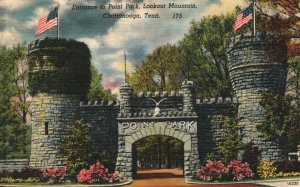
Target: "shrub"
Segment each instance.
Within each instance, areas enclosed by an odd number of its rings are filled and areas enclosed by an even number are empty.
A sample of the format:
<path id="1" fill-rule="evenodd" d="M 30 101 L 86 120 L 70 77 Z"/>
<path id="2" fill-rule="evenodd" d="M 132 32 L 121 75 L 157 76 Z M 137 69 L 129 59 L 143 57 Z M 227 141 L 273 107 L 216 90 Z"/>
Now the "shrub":
<path id="1" fill-rule="evenodd" d="M 261 150 L 251 142 L 245 146 L 244 153 L 242 156 L 242 161 L 245 162 L 249 163 L 249 166 L 256 178 L 257 171 L 257 168 L 259 164 L 261 155 Z"/>
<path id="2" fill-rule="evenodd" d="M 220 161 L 213 162 L 209 161 L 207 163 L 205 167 L 200 168 L 196 176 L 196 177 L 200 179 L 201 180 L 208 181 L 235 180 L 243 180 L 244 178 L 248 178 L 253 177 L 254 174 L 250 168 L 248 163 L 243 163 L 240 161 L 235 160 L 230 162 L 227 167 Z"/>
<path id="3" fill-rule="evenodd" d="M 286 173 L 280 172 L 276 174 L 276 177 L 299 177 L 300 176 L 300 172 L 292 172 Z"/>
<path id="4" fill-rule="evenodd" d="M 20 171 L 12 171 L 14 172 L 5 171 L 5 170 L 0 172 L 0 178 L 4 178 L 21 179 L 34 178 L 38 179 L 42 177 L 43 171 L 37 168 L 34 168 L 28 167 L 26 168 L 25 168 Z"/>
<path id="5" fill-rule="evenodd" d="M 252 171 L 249 167 L 249 165 L 246 161 L 246 163 L 241 163 L 241 161 L 237 161 L 237 160 L 235 161 L 231 161 L 229 165 L 228 166 L 229 172 L 232 176 L 233 174 L 233 180 L 242 180 L 247 177 L 253 177 L 253 175 L 254 175 Z"/>
<path id="6" fill-rule="evenodd" d="M 89 124 L 85 123 L 81 121 L 76 121 L 66 126 L 68 134 L 63 136 L 62 141 L 60 148 L 64 157 L 66 165 L 68 169 L 67 176 L 76 178 L 76 176 L 81 169 L 87 167 L 93 163 L 100 159 L 113 170 L 114 168 L 115 162 L 111 156 L 108 153 L 101 150 L 94 149 L 91 145 L 89 139 Z"/>
<path id="7" fill-rule="evenodd" d="M 257 169 L 258 174 L 259 178 L 264 179 L 273 178 L 271 177 L 276 177 L 276 167 L 274 165 L 274 161 L 272 161 L 262 160 L 259 164 L 259 165 Z"/>
<path id="8" fill-rule="evenodd" d="M 287 173 L 294 172 L 299 172 L 300 170 L 300 162 L 298 161 L 285 161 L 283 162 L 275 162 L 274 165 L 275 165 L 277 169 L 276 171 L 279 172 Z"/>
<path id="9" fill-rule="evenodd" d="M 228 168 L 224 166 L 224 164 L 220 161 L 212 162 L 209 160 L 206 165 L 205 167 L 200 168 L 198 172 L 198 177 L 199 175 L 200 180 L 208 181 L 223 180 L 224 176 L 224 174 L 228 173 Z"/>
<path id="10" fill-rule="evenodd" d="M 242 132 L 243 128 L 244 127 L 238 124 L 238 123 L 241 119 L 242 118 L 225 117 L 224 116 L 222 120 L 221 126 L 223 130 L 219 132 L 219 135 L 223 138 L 217 148 L 217 153 L 221 155 L 221 160 L 226 163 L 228 163 L 232 160 L 238 159 L 237 158 L 237 157 L 240 151 L 244 149 L 244 144 L 242 140 L 244 135 Z"/>
<path id="11" fill-rule="evenodd" d="M 0 183 L 30 183 L 39 182 L 39 180 L 35 178 L 29 178 L 25 179 L 17 178 L 18 179 L 10 177 L 5 177 L 7 178 L 0 178 Z"/>
<path id="12" fill-rule="evenodd" d="M 64 168 L 52 169 L 47 169 L 44 173 L 43 175 L 44 179 L 48 180 L 48 183 L 52 184 L 55 183 L 63 182 L 66 172 L 66 167 L 62 167 Z"/>
<path id="13" fill-rule="evenodd" d="M 105 168 L 100 162 L 96 162 L 98 163 L 91 165 L 89 170 L 85 169 L 82 169 L 77 176 L 77 178 L 78 182 L 85 183 L 93 184 L 96 183 L 101 183 L 116 182 L 120 181 L 121 177 L 118 172 L 116 172 L 112 174 L 109 173 L 107 168 Z"/>

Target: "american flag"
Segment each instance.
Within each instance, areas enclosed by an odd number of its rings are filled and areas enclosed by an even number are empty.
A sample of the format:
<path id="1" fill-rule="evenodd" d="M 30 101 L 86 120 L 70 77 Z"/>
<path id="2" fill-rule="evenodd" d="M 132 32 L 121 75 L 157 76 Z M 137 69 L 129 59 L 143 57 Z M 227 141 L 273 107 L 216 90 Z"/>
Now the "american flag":
<path id="1" fill-rule="evenodd" d="M 235 32 L 241 27 L 245 24 L 247 24 L 251 19 L 252 21 L 253 15 L 253 4 L 251 4 L 251 5 L 238 15 L 237 19 L 235 24 L 234 31 Z"/>
<path id="2" fill-rule="evenodd" d="M 58 24 L 58 20 L 57 13 L 58 9 L 56 7 L 55 9 L 51 11 L 48 15 L 40 19 L 39 19 L 36 32 L 35 36 L 37 36 L 41 34 L 50 29 Z"/>

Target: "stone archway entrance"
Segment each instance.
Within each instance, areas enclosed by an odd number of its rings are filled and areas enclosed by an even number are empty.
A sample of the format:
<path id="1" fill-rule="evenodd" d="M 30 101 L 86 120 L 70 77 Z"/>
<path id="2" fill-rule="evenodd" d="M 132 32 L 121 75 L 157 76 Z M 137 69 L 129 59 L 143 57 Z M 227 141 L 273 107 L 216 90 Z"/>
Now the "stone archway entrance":
<path id="1" fill-rule="evenodd" d="M 116 166 L 116 170 L 120 172 L 122 176 L 128 178 L 132 178 L 134 170 L 133 165 L 133 160 L 136 160 L 133 157 L 133 144 L 137 141 L 141 139 L 149 136 L 158 135 L 169 136 L 178 139 L 184 143 L 184 173 L 185 177 L 189 178 L 196 171 L 199 164 L 198 146 L 197 127 L 197 116 L 190 116 L 186 117 L 178 117 L 170 118 L 172 117 L 156 118 L 151 117 L 147 118 L 118 118 L 119 137 L 118 142 L 118 154 Z"/>
<path id="2" fill-rule="evenodd" d="M 183 155 L 184 147 L 184 142 L 175 138 L 169 136 L 155 135 L 153 136 L 148 136 L 135 142 L 133 145 L 133 159 L 133 168 L 134 174 L 137 174 L 137 171 L 140 170 L 140 174 L 142 170 L 169 169 L 175 169 L 182 170 L 183 175 L 183 164 L 184 158 L 183 160 L 184 154 Z M 134 175 L 134 177 L 138 175 Z"/>

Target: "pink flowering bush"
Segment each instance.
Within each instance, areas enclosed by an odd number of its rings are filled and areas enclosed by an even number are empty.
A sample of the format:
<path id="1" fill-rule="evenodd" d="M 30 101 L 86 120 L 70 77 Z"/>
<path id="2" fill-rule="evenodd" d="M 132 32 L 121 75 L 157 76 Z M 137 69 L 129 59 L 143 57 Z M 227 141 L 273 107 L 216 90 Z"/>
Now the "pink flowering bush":
<path id="1" fill-rule="evenodd" d="M 54 168 L 52 169 L 48 169 L 44 171 L 43 175 L 44 179 L 48 180 L 48 183 L 54 183 L 63 182 L 66 172 L 66 167 L 62 167 L 64 168 L 60 168 L 56 169 Z"/>
<path id="2" fill-rule="evenodd" d="M 242 180 L 245 178 L 253 177 L 253 173 L 249 167 L 249 163 L 241 163 L 241 161 L 232 161 L 226 166 L 220 161 L 213 162 L 209 160 L 205 166 L 199 169 L 199 170 L 195 177 L 199 178 L 201 180 L 208 181 L 212 181 L 233 180 Z"/>
<path id="3" fill-rule="evenodd" d="M 228 168 L 220 161 L 213 162 L 209 160 L 206 165 L 206 166 L 199 169 L 198 174 L 198 175 L 201 180 L 208 181 L 222 180 L 222 179 L 224 176 L 224 174 L 228 173 Z"/>
<path id="4" fill-rule="evenodd" d="M 116 182 L 120 181 L 121 177 L 118 172 L 116 172 L 112 174 L 109 173 L 107 168 L 105 168 L 99 161 L 95 164 L 91 165 L 89 170 L 85 169 L 82 169 L 77 176 L 77 178 L 78 182 L 85 183 L 93 184 L 94 183 L 103 183 L 112 182 Z"/>
<path id="5" fill-rule="evenodd" d="M 243 180 L 245 178 L 249 178 L 254 176 L 254 175 L 247 162 L 243 163 L 240 162 L 242 161 L 234 160 L 236 161 L 231 161 L 228 166 L 229 172 L 232 176 L 233 174 L 233 180 Z"/>

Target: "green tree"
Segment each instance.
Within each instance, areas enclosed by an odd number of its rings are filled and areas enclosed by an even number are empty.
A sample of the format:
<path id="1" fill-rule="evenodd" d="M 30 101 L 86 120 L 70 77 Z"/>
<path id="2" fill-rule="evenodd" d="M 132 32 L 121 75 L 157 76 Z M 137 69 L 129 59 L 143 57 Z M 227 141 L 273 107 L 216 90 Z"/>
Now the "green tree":
<path id="1" fill-rule="evenodd" d="M 220 155 L 220 158 L 226 163 L 228 163 L 233 160 L 236 160 L 240 151 L 245 147 L 244 143 L 242 141 L 243 136 L 242 132 L 242 128 L 244 128 L 240 125 L 238 125 L 239 118 L 228 117 L 224 117 L 223 121 L 221 126 L 223 130 L 220 133 L 221 137 L 223 137 L 223 140 L 217 148 L 217 153 L 221 154 Z"/>
<path id="2" fill-rule="evenodd" d="M 29 151 L 30 128 L 22 123 L 23 119 L 20 115 L 19 117 L 16 109 L 21 112 L 23 108 L 16 108 L 14 103 L 22 102 L 18 100 L 19 96 L 18 94 L 23 94 L 20 92 L 18 92 L 18 87 L 16 83 L 18 81 L 18 77 L 16 76 L 18 63 L 24 58 L 25 50 L 24 46 L 19 45 L 10 49 L 4 48 L 0 48 L 0 147 L 1 145 L 0 154 L 0 158 L 4 159 L 7 158 L 21 158 L 28 157 Z"/>
<path id="3" fill-rule="evenodd" d="M 152 167 L 162 168 L 162 165 L 165 165 L 166 168 L 170 168 L 172 163 L 170 162 L 175 161 L 178 163 L 182 166 L 183 166 L 183 142 L 180 141 L 172 137 L 164 136 L 150 136 L 135 142 L 134 146 L 136 150 L 137 158 L 142 163 L 140 164 L 145 164 L 147 165 L 142 165 L 142 167 L 150 167 L 150 166 L 146 164 L 152 164 Z"/>
<path id="4" fill-rule="evenodd" d="M 90 68 L 91 72 L 91 82 L 89 91 L 87 95 L 89 101 L 90 100 L 109 100 L 113 100 L 117 97 L 111 93 L 111 90 L 105 90 L 102 85 L 101 83 L 102 79 L 102 73 L 101 75 L 95 67 L 92 64 Z"/>
<path id="5" fill-rule="evenodd" d="M 235 14 L 229 14 L 227 15 L 217 15 L 205 17 L 198 21 L 192 21 L 189 31 L 179 43 L 180 47 L 183 51 L 184 60 L 187 74 L 188 74 L 189 78 L 195 82 L 197 93 L 199 97 L 212 97 L 219 96 L 226 97 L 232 95 L 232 87 L 229 79 L 228 66 L 227 51 L 230 39 L 234 35 L 233 30 L 235 19 Z"/>
<path id="6" fill-rule="evenodd" d="M 296 147 L 300 142 L 299 132 L 300 134 L 300 100 L 298 95 L 294 97 L 288 96 L 284 96 L 268 92 L 262 93 L 260 104 L 264 107 L 264 108 L 267 115 L 267 119 L 261 124 L 256 127 L 262 132 L 264 137 L 268 140 L 276 141 L 281 144 L 285 151 L 285 155 L 287 158 L 287 153 L 291 151 L 296 151 Z"/>
<path id="7" fill-rule="evenodd" d="M 92 146 L 91 148 L 89 133 L 90 129 L 89 124 L 85 123 L 81 121 L 76 121 L 66 126 L 67 132 L 62 139 L 62 143 L 59 149 L 60 149 L 64 157 L 66 164 L 67 168 L 67 172 L 70 177 L 75 177 L 81 169 L 86 168 L 93 164 L 97 161 L 99 161 L 107 167 L 107 165 L 111 171 L 113 169 L 109 167 L 115 166 L 115 162 L 108 153 L 101 150 L 95 150 Z"/>
<path id="8" fill-rule="evenodd" d="M 198 21 L 192 21 L 189 31 L 177 45 L 166 44 L 157 48 L 150 54 L 146 56 L 144 62 L 136 68 L 136 71 L 129 76 L 129 81 L 136 91 L 155 90 L 178 90 L 180 87 L 180 83 L 185 79 L 193 80 L 195 83 L 198 96 L 202 98 L 207 97 L 213 97 L 220 96 L 225 97 L 233 95 L 232 87 L 229 79 L 227 53 L 230 37 L 234 36 L 233 29 L 236 17 L 235 14 L 227 14 L 229 15 L 211 16 L 205 17 Z"/>
<path id="9" fill-rule="evenodd" d="M 147 55 L 144 62 L 136 68 L 135 72 L 131 74 L 128 78 L 130 84 L 134 87 L 135 91 L 156 90 L 178 90 L 180 87 L 180 83 L 182 79 L 180 71 L 180 65 L 182 60 L 181 55 L 181 49 L 174 45 L 166 44 L 155 49 L 152 53 Z"/>

